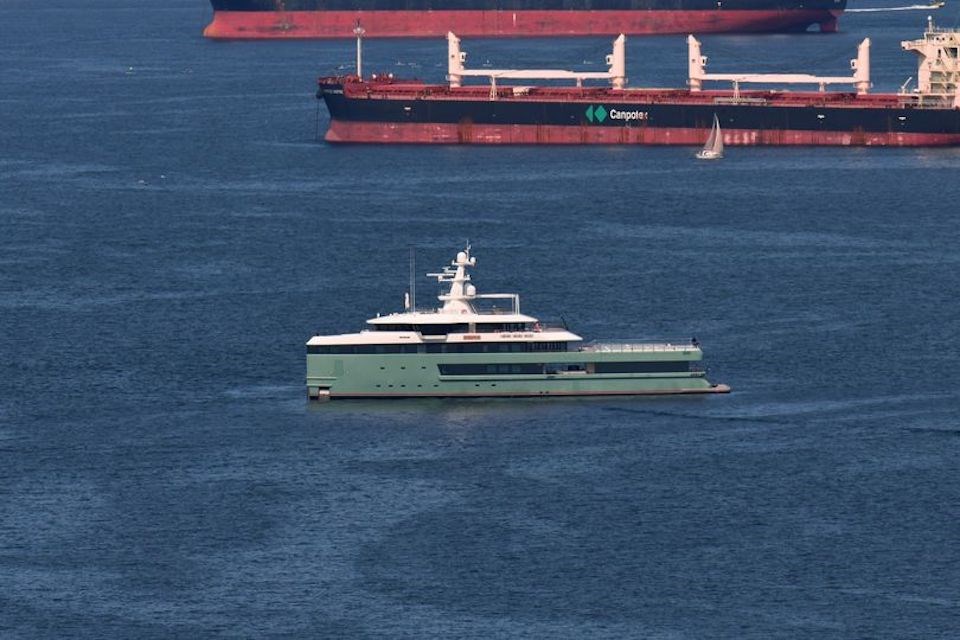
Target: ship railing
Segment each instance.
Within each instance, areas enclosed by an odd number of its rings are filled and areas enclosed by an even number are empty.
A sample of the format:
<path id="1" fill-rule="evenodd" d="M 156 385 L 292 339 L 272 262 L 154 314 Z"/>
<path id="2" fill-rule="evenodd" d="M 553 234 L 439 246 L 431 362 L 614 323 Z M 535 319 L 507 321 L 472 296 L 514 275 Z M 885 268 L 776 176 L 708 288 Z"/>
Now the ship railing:
<path id="1" fill-rule="evenodd" d="M 591 352 L 663 352 L 686 351 L 699 349 L 699 343 L 691 341 L 650 342 L 629 340 L 622 340 L 618 341 L 590 342 L 580 346 L 580 351 Z"/>
<path id="2" fill-rule="evenodd" d="M 931 21 L 929 21 L 925 33 L 937 34 L 940 33 L 957 33 L 957 29 L 951 28 L 946 28 L 937 26 Z"/>

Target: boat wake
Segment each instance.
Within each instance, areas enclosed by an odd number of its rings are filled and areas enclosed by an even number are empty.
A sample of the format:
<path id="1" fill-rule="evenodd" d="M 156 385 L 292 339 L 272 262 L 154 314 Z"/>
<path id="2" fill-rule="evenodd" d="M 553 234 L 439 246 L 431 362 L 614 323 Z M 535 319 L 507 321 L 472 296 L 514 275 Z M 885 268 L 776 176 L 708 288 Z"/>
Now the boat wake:
<path id="1" fill-rule="evenodd" d="M 935 2 L 935 3 L 919 5 L 921 4 L 896 7 L 850 9 L 846 9 L 845 13 L 865 13 L 888 12 L 904 11 L 925 10 L 933 10 L 942 8 L 945 6 L 945 2 Z"/>

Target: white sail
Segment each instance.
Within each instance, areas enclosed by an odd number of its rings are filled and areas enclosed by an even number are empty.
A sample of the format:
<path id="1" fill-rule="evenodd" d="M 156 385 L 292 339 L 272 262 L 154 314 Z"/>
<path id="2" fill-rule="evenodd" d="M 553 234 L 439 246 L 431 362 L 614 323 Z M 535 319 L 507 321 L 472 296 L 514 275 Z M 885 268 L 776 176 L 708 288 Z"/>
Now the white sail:
<path id="1" fill-rule="evenodd" d="M 718 128 L 718 120 L 716 115 L 714 115 L 714 119 L 713 121 L 711 130 L 707 140 L 704 146 L 704 150 L 713 150 L 715 146 L 716 142 L 718 138 L 717 134 Z"/>
<path id="2" fill-rule="evenodd" d="M 715 113 L 714 118 L 714 125 L 713 130 L 714 138 L 712 148 L 717 155 L 722 155 L 724 148 L 723 138 L 718 118 Z"/>
<path id="3" fill-rule="evenodd" d="M 718 159 L 723 157 L 723 139 L 718 118 L 714 113 L 713 125 L 704 147 L 696 156 L 701 159 Z"/>

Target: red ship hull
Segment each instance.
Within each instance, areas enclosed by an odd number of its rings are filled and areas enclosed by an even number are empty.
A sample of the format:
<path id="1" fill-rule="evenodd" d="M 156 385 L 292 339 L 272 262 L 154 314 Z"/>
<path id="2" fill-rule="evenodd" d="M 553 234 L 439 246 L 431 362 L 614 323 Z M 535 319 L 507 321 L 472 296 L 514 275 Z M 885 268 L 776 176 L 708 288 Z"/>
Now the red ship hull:
<path id="1" fill-rule="evenodd" d="M 203 32 L 206 37 L 216 39 L 350 38 L 359 20 L 368 37 L 425 37 L 442 36 L 451 30 L 464 37 L 474 36 L 497 37 L 558 35 L 574 36 L 626 34 L 630 35 L 706 33 L 717 32 L 770 32 L 803 31 L 815 23 L 824 32 L 835 32 L 841 10 L 811 9 L 769 10 L 726 10 L 546 11 L 492 11 L 474 10 L 450 11 L 215 11 L 213 20 Z"/>
<path id="2" fill-rule="evenodd" d="M 588 144 L 611 145 L 633 144 L 650 145 L 703 145 L 706 133 L 702 128 L 614 128 L 535 125 L 473 125 L 351 122 L 333 120 L 325 137 L 326 141 L 334 143 L 417 144 L 538 144 L 577 145 Z M 886 146 L 903 147 L 960 145 L 960 133 L 928 133 L 837 131 L 726 129 L 723 133 L 724 143 L 731 146 L 784 145 L 809 146 Z"/>

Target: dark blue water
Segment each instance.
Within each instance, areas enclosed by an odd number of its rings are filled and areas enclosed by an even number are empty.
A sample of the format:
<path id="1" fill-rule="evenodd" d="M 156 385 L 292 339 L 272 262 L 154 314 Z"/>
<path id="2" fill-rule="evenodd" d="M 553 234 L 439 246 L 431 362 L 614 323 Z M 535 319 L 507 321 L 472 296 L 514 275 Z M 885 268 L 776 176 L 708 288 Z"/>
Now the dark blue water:
<path id="1" fill-rule="evenodd" d="M 332 148 L 314 140 L 327 123 L 312 97 L 315 76 L 352 61 L 352 42 L 211 43 L 199 36 L 210 9 L 200 0 L 7 0 L 0 4 L 0 625 L 0 638 L 308 637 L 313 638 L 956 638 L 960 632 L 960 399 L 958 366 L 960 149 L 732 149 L 722 163 L 698 164 L 686 148 Z M 712 380 L 733 386 L 730 396 L 680 399 L 343 403 L 307 406 L 303 343 L 314 332 L 354 331 L 366 317 L 401 307 L 410 244 L 417 245 L 422 272 L 440 266 L 469 237 L 479 258 L 478 285 L 487 291 L 521 291 L 527 312 L 566 319 L 586 337 L 698 337 L 705 345 Z M 843 72 L 859 38 L 872 35 L 876 87 L 893 90 L 917 69 L 898 41 L 919 36 L 923 13 L 848 16 L 838 36 L 705 37 L 711 68 Z M 472 60 L 555 66 L 602 61 L 608 41 L 601 39 L 464 42 Z M 677 86 L 686 78 L 684 38 L 631 39 L 627 59 L 633 85 Z M 368 67 L 441 79 L 445 43 L 368 42 Z M 947 8 L 940 22 L 955 25 L 957 12 Z"/>

